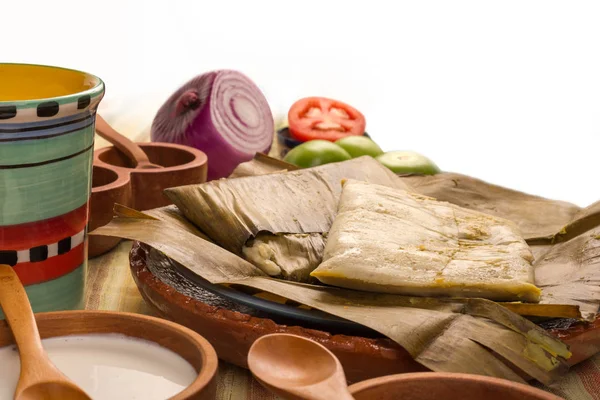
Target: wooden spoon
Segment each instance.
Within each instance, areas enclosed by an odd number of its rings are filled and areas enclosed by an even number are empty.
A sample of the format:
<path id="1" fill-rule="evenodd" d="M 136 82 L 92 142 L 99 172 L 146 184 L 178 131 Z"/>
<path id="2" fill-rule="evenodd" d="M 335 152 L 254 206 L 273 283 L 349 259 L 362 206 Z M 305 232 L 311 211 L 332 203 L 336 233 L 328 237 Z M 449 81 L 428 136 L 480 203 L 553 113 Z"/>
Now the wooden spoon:
<path id="1" fill-rule="evenodd" d="M 96 115 L 95 129 L 97 134 L 108 141 L 112 144 L 131 161 L 134 167 L 141 169 L 164 168 L 161 166 L 150 162 L 148 157 L 140 146 L 115 130 L 99 115 Z"/>
<path id="2" fill-rule="evenodd" d="M 252 344 L 248 356 L 248 365 L 252 373 L 261 384 L 279 396 L 292 400 L 349 400 L 353 399 L 347 388 L 346 378 L 341 364 L 335 355 L 323 346 L 309 339 L 299 336 L 287 334 L 269 334 L 261 337 Z"/>
<path id="3" fill-rule="evenodd" d="M 11 266 L 0 264 L 0 304 L 11 329 L 19 350 L 21 365 L 20 376 L 14 396 L 14 400 L 92 400 L 85 392 L 73 383 L 57 369 L 48 357 L 42 345 L 34 315 L 24 288 L 21 282 Z"/>

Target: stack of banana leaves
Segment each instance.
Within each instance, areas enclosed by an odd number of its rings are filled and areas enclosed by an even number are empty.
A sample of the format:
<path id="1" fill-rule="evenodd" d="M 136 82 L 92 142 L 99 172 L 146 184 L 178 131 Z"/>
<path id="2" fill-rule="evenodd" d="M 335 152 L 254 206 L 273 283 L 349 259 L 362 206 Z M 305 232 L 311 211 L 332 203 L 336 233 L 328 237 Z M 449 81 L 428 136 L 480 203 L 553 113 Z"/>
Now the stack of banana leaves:
<path id="1" fill-rule="evenodd" d="M 165 190 L 174 205 L 142 213 L 119 206 L 112 222 L 91 234 L 121 237 L 146 243 L 182 265 L 189 274 L 216 284 L 241 286 L 267 292 L 371 328 L 405 348 L 415 360 L 433 371 L 460 372 L 493 376 L 521 382 L 531 377 L 549 386 L 567 371 L 567 360 L 572 356 L 567 346 L 534 322 L 546 318 L 595 319 L 600 303 L 600 202 L 584 209 L 568 203 L 549 200 L 501 188 L 460 174 L 446 173 L 430 176 L 397 176 L 368 156 L 302 170 L 260 154 L 253 160 L 239 166 L 230 178 Z"/>

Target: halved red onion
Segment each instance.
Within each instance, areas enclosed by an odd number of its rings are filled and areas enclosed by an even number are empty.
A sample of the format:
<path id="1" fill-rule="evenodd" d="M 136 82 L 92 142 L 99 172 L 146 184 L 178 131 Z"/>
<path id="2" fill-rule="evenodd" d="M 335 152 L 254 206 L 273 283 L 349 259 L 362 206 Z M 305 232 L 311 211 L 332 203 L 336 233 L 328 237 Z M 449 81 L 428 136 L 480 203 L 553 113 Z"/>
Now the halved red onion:
<path id="1" fill-rule="evenodd" d="M 187 145 L 205 152 L 208 157 L 208 180 L 226 177 L 241 163 L 252 159 L 257 152 L 269 153 L 274 136 L 274 118 L 266 98 L 257 86 L 244 74 L 231 70 L 220 70 L 206 73 L 193 78 L 176 91 L 159 109 L 154 119 L 151 129 L 151 138 L 153 142 L 166 142 Z"/>

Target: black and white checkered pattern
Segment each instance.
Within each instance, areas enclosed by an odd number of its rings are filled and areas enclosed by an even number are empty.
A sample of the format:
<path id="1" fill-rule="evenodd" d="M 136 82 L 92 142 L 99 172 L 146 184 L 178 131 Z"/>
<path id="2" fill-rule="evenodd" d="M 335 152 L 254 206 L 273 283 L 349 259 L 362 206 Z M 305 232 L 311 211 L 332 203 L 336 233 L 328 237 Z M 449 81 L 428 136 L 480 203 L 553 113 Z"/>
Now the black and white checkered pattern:
<path id="1" fill-rule="evenodd" d="M 47 245 L 43 245 L 24 250 L 0 250 L 0 264 L 7 264 L 11 266 L 14 266 L 20 263 L 35 262 L 39 262 L 47 260 L 49 258 L 66 253 L 83 243 L 87 232 L 87 228 L 74 235 L 63 239 L 55 243 Z"/>

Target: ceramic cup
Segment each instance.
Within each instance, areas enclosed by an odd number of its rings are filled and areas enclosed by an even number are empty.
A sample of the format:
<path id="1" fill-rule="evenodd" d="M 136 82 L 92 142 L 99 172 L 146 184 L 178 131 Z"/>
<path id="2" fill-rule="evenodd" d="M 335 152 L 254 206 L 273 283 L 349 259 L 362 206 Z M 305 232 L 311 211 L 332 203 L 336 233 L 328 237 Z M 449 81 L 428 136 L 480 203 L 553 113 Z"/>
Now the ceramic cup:
<path id="1" fill-rule="evenodd" d="M 97 77 L 83 72 L 50 66 L 0 63 L 0 263 L 13 266 L 25 287 L 35 312 L 77 309 L 83 306 L 87 252 L 87 234 L 96 109 L 104 94 L 104 83 Z"/>

